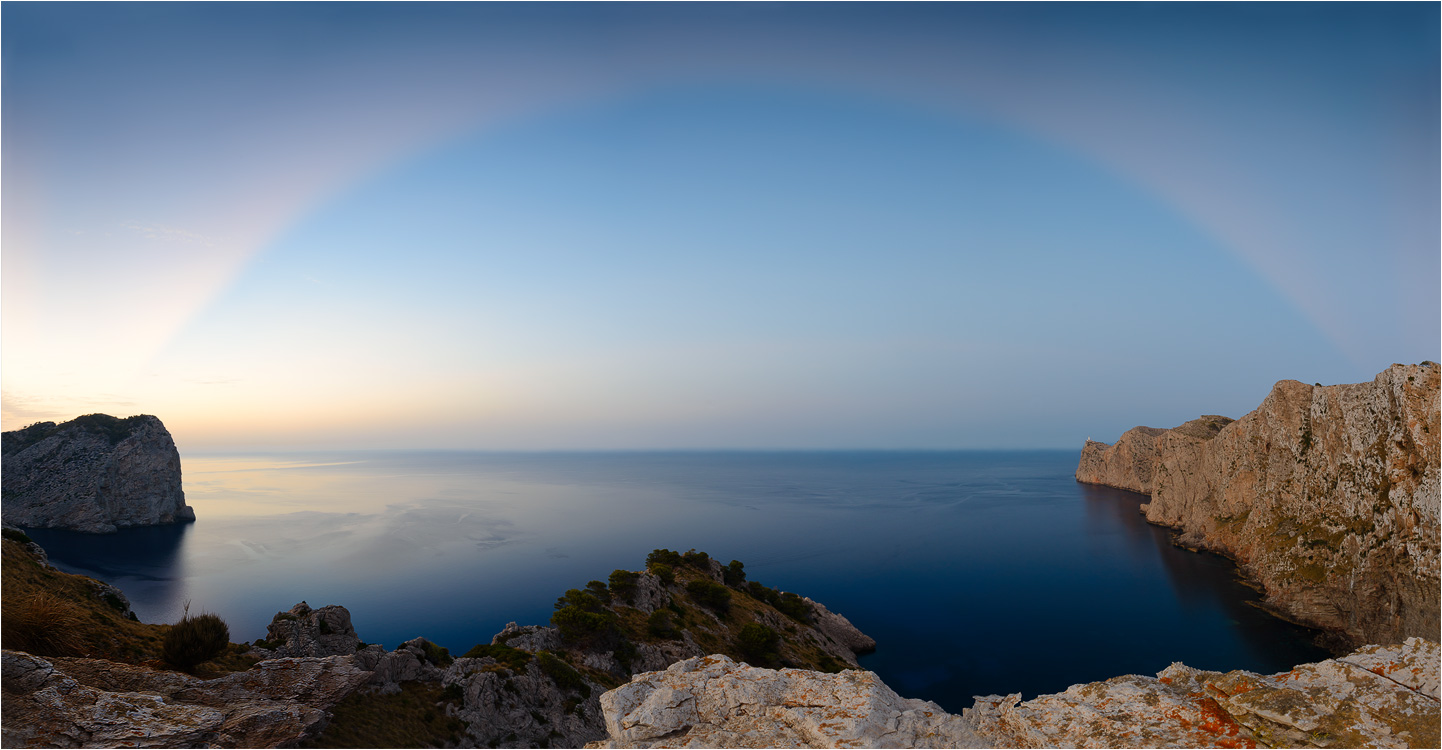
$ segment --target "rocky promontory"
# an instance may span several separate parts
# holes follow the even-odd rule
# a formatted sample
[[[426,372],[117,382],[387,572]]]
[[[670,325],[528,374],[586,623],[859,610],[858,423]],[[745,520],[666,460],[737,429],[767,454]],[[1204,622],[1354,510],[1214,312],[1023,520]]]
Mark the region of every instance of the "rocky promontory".
[[[0,453],[3,458],[3,521],[24,528],[55,528],[94,533],[110,533],[122,528],[193,521],[195,517],[182,492],[180,458],[172,437],[158,418],[144,414],[123,419],[94,413],[59,424],[43,422],[3,434]]]
[[[1178,529],[1179,544],[1229,555],[1265,593],[1267,606],[1290,619],[1333,632],[1349,644],[1397,642],[1412,635],[1436,639],[1439,626],[1439,372],[1438,364],[1394,365],[1367,383],[1324,386],[1281,380],[1257,409],[1233,422],[1223,417],[1205,417],[1169,431],[1137,427],[1113,445],[1088,441],[1078,465],[1077,480],[1150,494],[1152,500],[1141,507],[1148,521]]]

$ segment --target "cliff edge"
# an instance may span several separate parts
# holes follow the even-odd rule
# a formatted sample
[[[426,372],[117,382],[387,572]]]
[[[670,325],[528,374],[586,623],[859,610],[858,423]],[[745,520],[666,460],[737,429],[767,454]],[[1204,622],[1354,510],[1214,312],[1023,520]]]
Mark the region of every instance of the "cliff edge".
[[[144,414],[123,419],[95,413],[62,423],[43,422],[0,435],[0,454],[3,458],[3,504],[0,508],[4,521],[21,527],[66,529],[92,533],[109,533],[123,527],[154,525],[194,521],[194,511],[186,504],[182,489],[179,453],[170,434],[158,418]]]
[[[1438,643],[1414,637],[1398,645],[1362,647],[1347,656],[1299,666],[1290,671],[1266,676],[1241,670],[1224,673],[1200,670],[1176,662],[1155,676],[1125,675],[1022,702],[1018,694],[978,696],[975,705],[956,716],[933,703],[900,697],[871,672],[851,670],[836,674],[756,668],[720,655],[693,658],[636,677],[600,698],[608,738],[586,745],[590,748],[776,747],[1031,748],[1064,747],[1436,747],[1439,741]]]
[[[1079,463],[1076,479],[1151,494],[1151,502],[1140,506],[1150,522],[1179,529],[1179,544],[1229,555],[1263,589],[1269,607],[1293,620],[1338,633],[1350,644],[1396,642],[1413,635],[1435,639],[1439,626],[1439,402],[1439,365],[1428,361],[1418,365],[1393,365],[1368,383],[1325,386],[1279,381],[1259,407],[1234,422],[1209,416],[1172,430],[1134,429],[1112,446],[1088,441]]]

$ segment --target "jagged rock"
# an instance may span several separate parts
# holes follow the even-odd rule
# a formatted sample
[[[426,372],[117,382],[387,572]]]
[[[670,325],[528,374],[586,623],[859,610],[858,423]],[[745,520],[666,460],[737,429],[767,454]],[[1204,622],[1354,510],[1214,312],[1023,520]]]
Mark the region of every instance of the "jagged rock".
[[[4,521],[28,528],[60,528],[93,533],[115,532],[118,528],[194,521],[194,513],[183,496],[179,455],[172,438],[159,419],[145,414],[121,420],[106,415],[90,415],[60,424],[44,422],[3,434],[3,509]]]
[[[575,686],[562,687],[542,670],[535,659],[518,669],[507,668],[489,657],[456,659],[446,670],[442,679],[444,686],[458,685],[464,699],[460,708],[448,709],[448,713],[468,723],[468,735],[479,746],[505,745],[515,747],[577,747],[604,736],[598,698],[604,687],[577,674]]]
[[[990,747],[961,717],[946,713],[933,703],[896,696],[874,673],[849,670],[835,675],[792,669],[770,670],[737,663],[725,656],[715,655],[684,660],[662,671],[636,675],[631,682],[600,697],[608,738],[587,747],[645,748],[660,747]]]
[[[430,642],[423,638],[417,638],[403,644],[394,651],[387,652],[378,644],[372,644],[354,654],[355,662],[359,668],[370,671],[372,675],[366,688],[390,695],[401,691],[400,683],[410,681],[435,682],[441,680],[442,672],[431,660],[425,645]]]
[[[966,714],[967,721],[999,747],[1255,747],[1262,745],[1333,747],[1437,747],[1439,711],[1435,690],[1438,672],[1438,644],[1415,638],[1393,647],[1367,646],[1346,657],[1300,666],[1286,673],[1264,676],[1240,670],[1223,674],[1172,664],[1155,678],[1130,675],[1070,688],[1066,691],[1019,703],[1019,696],[982,696]]]
[[[1179,529],[1179,544],[1231,556],[1265,592],[1267,605],[1292,619],[1335,632],[1349,643],[1394,642],[1409,636],[1436,637],[1439,620],[1439,461],[1439,366],[1430,362],[1419,365],[1393,365],[1368,383],[1316,387],[1291,380],[1277,383],[1258,409],[1216,431],[1171,429],[1155,436],[1150,503],[1141,506],[1149,521]],[[1117,482],[1128,462],[1146,463],[1141,451],[1126,461],[1088,444],[1078,468],[1077,479],[1136,489]],[[1096,470],[1099,461],[1112,468]]]
[[[303,600],[286,612],[277,613],[267,629],[267,640],[272,644],[267,651],[277,656],[321,656],[354,654],[361,642],[352,625],[349,611],[344,606],[334,605],[313,609]]]
[[[559,650],[562,646],[562,642],[557,628],[546,626],[519,626],[514,622],[510,622],[501,632],[494,636],[491,642],[494,645],[506,645],[533,653],[545,650]]]
[[[671,597],[665,585],[658,576],[648,571],[644,571],[639,574],[636,583],[636,587],[629,600],[628,604],[642,612],[648,614],[665,607],[670,601]]]
[[[2,652],[4,701],[3,744],[7,747],[30,746],[231,747],[271,747],[293,744],[323,728],[327,710],[370,676],[353,665],[348,657],[285,659],[262,662],[250,670],[210,680],[108,661],[85,659],[44,659],[20,652]]]

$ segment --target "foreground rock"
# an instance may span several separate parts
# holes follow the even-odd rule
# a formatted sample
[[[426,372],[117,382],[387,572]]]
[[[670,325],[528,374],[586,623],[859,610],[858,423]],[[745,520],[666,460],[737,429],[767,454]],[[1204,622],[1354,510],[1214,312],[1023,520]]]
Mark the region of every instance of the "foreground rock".
[[[171,436],[157,417],[142,415],[121,419],[95,413],[60,424],[44,422],[3,434],[3,511],[3,521],[25,528],[58,528],[94,533],[110,533],[120,528],[194,521],[194,512],[185,502],[181,484],[180,457]]]
[[[1131,675],[1069,688],[1064,692],[1020,703],[1018,695],[982,697],[966,714],[967,720],[998,747],[1438,747],[1438,643],[1415,638],[1393,647],[1368,646],[1342,658],[1297,667],[1289,672],[1266,676],[1240,670],[1221,674],[1174,664],[1153,678]]]
[[[944,713],[935,704],[898,697],[872,673],[853,670],[834,676],[797,670],[762,670],[718,656],[686,660],[663,671],[638,675],[627,685],[601,696],[608,738],[589,747],[646,748],[691,747],[1193,747],[1437,747],[1439,742],[1438,643],[1413,638],[1396,647],[1369,646],[1343,657],[1268,676],[1238,670],[1224,674],[1174,664],[1155,677],[1123,676],[1022,702],[1019,695],[982,697],[961,716]]]
[[[1128,432],[1114,447],[1089,441],[1078,465],[1077,480],[1151,493],[1151,502],[1141,506],[1149,521],[1179,529],[1178,543],[1231,556],[1263,590],[1268,606],[1291,619],[1340,634],[1346,643],[1394,642],[1409,636],[1436,637],[1439,625],[1439,487],[1439,366],[1429,362],[1418,365],[1394,365],[1368,383],[1316,387],[1291,380],[1277,383],[1258,409],[1229,424],[1211,416],[1165,432],[1142,427]]]
[[[244,747],[271,747],[291,743],[324,727],[328,710],[371,676],[346,658],[280,659],[262,662],[250,670],[210,680],[109,661],[86,659],[40,658],[21,652],[2,652],[4,701],[3,744],[7,747],[43,746]]]
[[[654,747],[990,747],[989,743],[959,716],[948,714],[931,702],[901,698],[872,673],[852,669],[835,675],[792,669],[773,670],[756,668],[718,654],[681,661],[662,671],[637,675],[630,683],[600,697],[609,739],[587,747],[649,748]]]

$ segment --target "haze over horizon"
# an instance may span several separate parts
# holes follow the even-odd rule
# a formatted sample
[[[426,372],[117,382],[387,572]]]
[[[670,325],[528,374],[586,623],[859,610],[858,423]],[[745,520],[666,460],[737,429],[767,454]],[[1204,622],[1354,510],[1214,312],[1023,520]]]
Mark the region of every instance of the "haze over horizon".
[[[4,4],[3,9],[3,327],[0,352],[4,430],[94,412],[159,415],[183,452],[236,449],[444,448],[494,450],[1072,448],[1140,424],[1169,427],[1206,412],[1241,417],[1279,380],[1364,382],[1392,363],[1439,359],[1439,7],[1434,4],[846,4]]]

